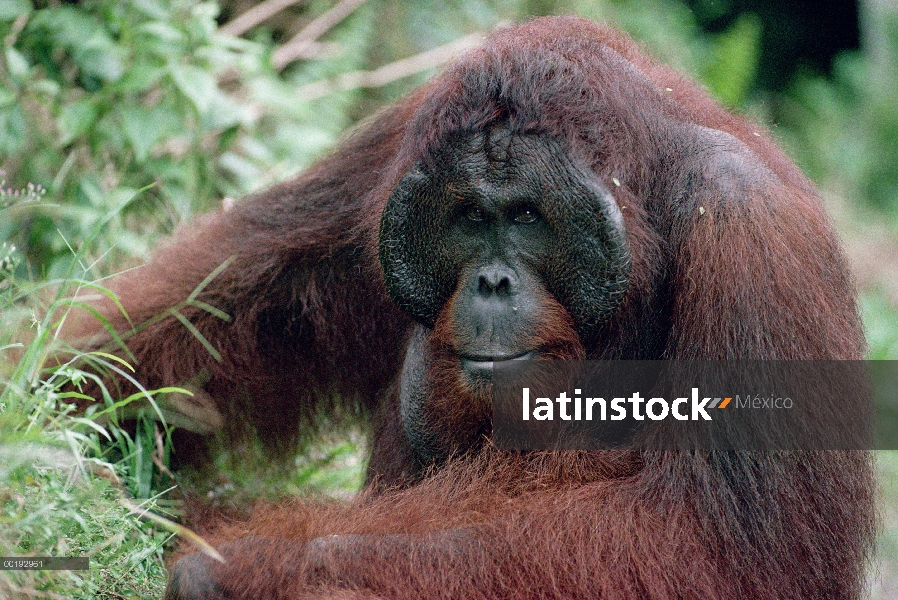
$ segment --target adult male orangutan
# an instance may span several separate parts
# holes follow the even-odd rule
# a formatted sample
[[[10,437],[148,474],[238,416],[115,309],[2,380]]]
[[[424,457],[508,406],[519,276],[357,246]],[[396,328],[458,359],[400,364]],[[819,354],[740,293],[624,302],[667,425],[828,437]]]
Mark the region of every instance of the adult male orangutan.
[[[859,359],[865,346],[845,261],[814,187],[757,126],[724,110],[692,81],[652,61],[623,33],[574,17],[541,19],[497,32],[424,86],[359,126],[336,150],[297,178],[237,203],[234,209],[205,216],[181,232],[145,266],[121,276],[113,286],[134,323],[149,319],[188,297],[218,266],[225,265],[196,298],[231,317],[195,306],[181,311],[221,355],[218,361],[177,318],[160,319],[127,339],[140,380],[150,387],[200,381],[229,426],[245,417],[275,446],[309,427],[316,413],[342,403],[372,417],[373,434],[366,490],[351,504],[298,502],[258,510],[250,521],[224,525],[210,538],[227,563],[196,553],[173,564],[166,598],[472,598],[835,599],[860,597],[873,531],[871,456],[861,451],[571,451],[503,452],[490,443],[489,373],[496,362],[519,359]],[[99,307],[120,331],[130,327],[112,305]],[[102,326],[84,322],[80,333],[103,337]]]

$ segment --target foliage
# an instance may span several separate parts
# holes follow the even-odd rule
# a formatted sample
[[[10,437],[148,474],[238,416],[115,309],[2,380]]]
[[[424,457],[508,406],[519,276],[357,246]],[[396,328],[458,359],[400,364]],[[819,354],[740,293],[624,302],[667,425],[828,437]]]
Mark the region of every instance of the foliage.
[[[898,267],[891,258],[898,252],[898,112],[895,108],[898,97],[898,9],[885,3],[870,3],[864,23],[866,46],[863,51],[847,53],[837,58],[832,79],[806,74],[795,82],[787,98],[783,98],[779,112],[782,125],[777,132],[786,143],[801,166],[830,195],[843,199],[841,210],[858,223],[853,233],[859,237],[874,237],[873,231],[886,230],[886,245],[873,260],[879,262],[879,276],[862,290],[861,305],[870,351],[870,358],[898,360],[898,298],[894,282],[898,276]]]
[[[797,82],[783,111],[784,135],[796,152],[799,160],[813,178],[842,196],[858,202],[865,202],[892,217],[893,226],[898,233],[898,111],[895,107],[898,96],[898,10],[893,8],[871,16],[866,21],[869,46],[866,51],[843,54],[835,63],[833,81],[807,75]]]
[[[172,535],[161,528],[140,524],[130,508],[120,503],[123,493],[147,499],[150,506],[158,506],[149,496],[151,487],[159,489],[161,472],[153,472],[154,454],[165,452],[167,446],[154,444],[166,430],[165,426],[147,418],[143,420],[153,433],[145,450],[147,435],[130,434],[118,425],[115,409],[143,397],[152,400],[155,393],[149,391],[117,402],[104,388],[102,401],[91,405],[84,413],[76,413],[73,402],[87,399],[79,391],[79,385],[92,375],[83,368],[88,363],[121,370],[128,366],[102,353],[85,353],[67,349],[55,338],[69,308],[77,303],[68,294],[86,286],[103,293],[103,289],[76,276],[76,271],[67,272],[65,281],[21,282],[13,274],[22,257],[14,246],[5,245],[0,262],[0,470],[0,556],[90,556],[93,563],[91,570],[54,572],[0,571],[0,597],[24,596],[39,591],[50,597],[90,597],[126,593],[137,596],[158,595],[164,582],[163,543]],[[69,264],[78,266],[81,255]],[[0,219],[9,209],[0,208]]]
[[[118,250],[109,260],[120,263],[123,255],[146,256],[148,241],[199,210],[207,210],[224,196],[240,195],[300,169],[347,125],[340,102],[319,106],[313,116],[309,106],[295,100],[292,88],[281,80],[268,63],[269,46],[217,34],[216,5],[179,0],[139,1],[87,0],[76,5],[53,5],[35,10],[29,2],[17,2],[20,11],[0,10],[0,36],[5,40],[0,82],[0,162],[10,186],[39,181],[47,190],[43,203],[12,212],[0,227],[0,239],[14,242],[27,255],[27,263],[46,275],[59,275],[59,260],[69,253],[66,240],[81,240],[110,209],[122,207],[95,251]],[[150,191],[135,198],[135,190],[154,184]],[[352,60],[343,60],[340,67],[352,66]]]
[[[892,305],[884,295],[877,290],[862,294],[860,306],[864,322],[869,350],[869,359],[874,360],[898,360],[898,318],[898,307]]]
[[[876,462],[878,478],[880,485],[880,517],[882,533],[877,540],[877,549],[878,563],[873,574],[870,598],[877,599],[895,598],[898,593],[898,500],[898,465],[898,451],[881,451],[876,453]]]
[[[122,491],[102,478],[80,475],[71,460],[71,455],[47,443],[12,443],[4,439],[0,451],[5,456],[26,454],[46,458],[46,464],[21,465],[0,477],[0,552],[5,556],[29,555],[36,556],[89,556],[90,568],[85,571],[0,571],[0,597],[30,597],[34,590],[41,592],[37,597],[83,598],[138,597],[161,597],[166,575],[162,554],[170,533],[137,520],[131,510],[121,503]],[[145,507],[160,510],[152,500]]]
[[[0,556],[91,556],[91,569],[83,572],[0,571],[0,597],[45,593],[49,597],[159,596],[164,584],[163,548],[174,533],[184,530],[168,521],[145,523],[138,519],[147,510],[163,511],[179,504],[166,496],[175,486],[174,476],[168,469],[171,427],[165,423],[154,397],[177,389],[146,390],[129,376],[130,366],[124,361],[102,351],[84,352],[67,346],[57,337],[70,309],[83,303],[79,296],[87,289],[115,298],[104,288],[83,278],[89,270],[82,252],[75,253],[62,279],[34,282],[18,279],[14,273],[22,255],[13,245],[0,246],[0,381],[0,526]],[[286,491],[343,489],[345,494],[359,486],[361,473],[356,440],[315,447],[310,456],[298,462],[294,473],[272,472],[260,491],[258,471],[250,478],[249,466],[233,472],[243,478],[239,487],[256,490],[255,496],[239,495],[234,484],[211,490],[216,500],[236,498],[245,503],[287,482]],[[100,383],[94,372],[112,369],[142,390],[121,400],[100,384],[101,397],[97,403],[80,392],[83,383],[90,379]],[[84,243],[89,248],[105,224],[118,215],[114,211],[99,222]],[[134,421],[127,427],[119,420],[128,413]],[[252,454],[255,464],[262,462],[259,452]],[[25,194],[39,195],[35,188],[28,187]],[[82,403],[82,411],[76,411],[74,402]],[[224,473],[231,465],[220,464]],[[0,218],[8,211],[0,207]]]

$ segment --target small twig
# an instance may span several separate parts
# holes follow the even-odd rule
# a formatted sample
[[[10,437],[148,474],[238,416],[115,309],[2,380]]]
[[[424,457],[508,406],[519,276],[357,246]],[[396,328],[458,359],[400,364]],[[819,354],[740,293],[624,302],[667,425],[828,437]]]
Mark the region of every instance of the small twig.
[[[4,40],[4,46],[11,47],[16,43],[18,36],[27,24],[29,17],[27,13],[18,16],[13,23],[8,34]]]
[[[168,476],[173,480],[176,478],[163,462],[165,455],[165,445],[160,428],[158,423],[154,423],[154,432],[156,448],[152,455],[152,461],[160,471]]]
[[[220,27],[219,31],[227,35],[235,36],[239,36],[273,16],[279,12],[293,5],[307,0],[265,0],[240,15],[231,21]]]
[[[272,56],[272,62],[276,69],[283,69],[287,64],[304,56],[316,40],[343,20],[364,4],[367,0],[341,0],[338,4],[311,22],[290,40],[275,51]]]
[[[359,88],[372,88],[381,87],[396,80],[442,65],[458,54],[482,43],[483,33],[475,33],[413,56],[390,63],[372,71],[358,71],[342,74],[332,79],[318,81],[302,86],[297,90],[298,96],[304,100],[311,100],[323,97],[335,92]]]
[[[302,52],[292,60],[302,60],[321,59],[330,56],[337,56],[342,52],[343,46],[336,42],[327,42],[311,41],[304,47]]]

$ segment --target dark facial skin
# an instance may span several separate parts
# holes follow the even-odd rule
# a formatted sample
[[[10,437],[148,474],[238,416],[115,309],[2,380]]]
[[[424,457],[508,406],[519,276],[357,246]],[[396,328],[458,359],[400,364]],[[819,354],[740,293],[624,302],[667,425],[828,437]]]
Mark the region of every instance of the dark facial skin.
[[[514,134],[501,127],[483,132],[460,134],[446,143],[428,164],[419,164],[399,183],[384,212],[381,233],[381,259],[391,296],[398,305],[430,328],[439,318],[448,319],[452,346],[465,372],[473,378],[488,372],[494,361],[537,357],[541,349],[531,341],[548,294],[570,313],[583,339],[614,312],[626,289],[630,255],[620,211],[609,192],[593,173],[575,165],[557,141],[537,134]]]
[[[557,242],[538,206],[537,192],[524,175],[538,158],[534,154],[533,141],[506,135],[488,138],[485,150],[458,164],[458,185],[452,187],[453,197],[459,200],[446,235],[450,244],[459,255],[470,257],[460,274],[450,310],[454,345],[465,374],[473,378],[488,373],[494,361],[535,358],[540,350],[527,342],[538,318],[540,286],[532,275],[544,266],[547,253]]]
[[[538,134],[513,134],[499,127],[485,131],[459,134],[449,140],[427,161],[422,161],[398,184],[383,213],[381,231],[381,261],[391,299],[424,326],[410,342],[400,383],[400,401],[403,426],[414,449],[425,462],[438,462],[453,452],[464,451],[489,429],[490,409],[488,387],[495,362],[557,356],[558,344],[571,342],[557,337],[552,324],[566,320],[572,323],[579,345],[613,314],[627,289],[630,257],[623,220],[615,200],[594,173],[575,164],[556,140]],[[433,382],[434,372],[461,385],[457,393],[468,398],[466,408],[449,411],[429,391],[441,387]]]

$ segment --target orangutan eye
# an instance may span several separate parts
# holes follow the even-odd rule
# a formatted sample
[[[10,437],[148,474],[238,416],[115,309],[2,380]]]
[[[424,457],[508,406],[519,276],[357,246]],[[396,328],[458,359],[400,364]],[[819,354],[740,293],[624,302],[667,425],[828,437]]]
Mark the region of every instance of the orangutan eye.
[[[476,222],[483,221],[485,217],[484,213],[481,209],[472,206],[467,209],[466,213],[466,217],[470,220]]]
[[[515,213],[514,218],[515,223],[530,224],[534,223],[540,219],[540,215],[535,209],[528,207],[524,207]]]

